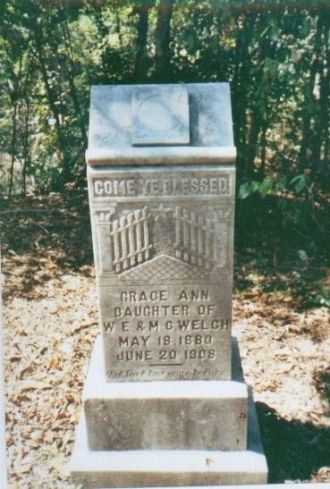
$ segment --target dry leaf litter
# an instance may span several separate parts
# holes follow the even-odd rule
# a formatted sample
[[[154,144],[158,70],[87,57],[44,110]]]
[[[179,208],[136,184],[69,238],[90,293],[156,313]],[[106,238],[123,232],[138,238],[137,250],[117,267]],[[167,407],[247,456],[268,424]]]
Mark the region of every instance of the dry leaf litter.
[[[98,332],[95,288],[91,256],[80,255],[85,247],[91,250],[87,206],[73,205],[62,214],[63,219],[59,222],[57,212],[62,212],[65,205],[59,196],[54,196],[49,214],[41,218],[16,216],[5,224],[7,243],[4,247],[3,271],[5,305],[4,310],[7,401],[6,411],[9,482],[9,489],[74,489],[66,469],[74,441],[74,430],[81,408],[81,395],[93,343]],[[329,309],[321,307],[298,313],[291,296],[263,292],[259,282],[268,279],[255,273],[250,279],[252,286],[235,294],[233,306],[234,318],[234,334],[238,337],[246,382],[253,388],[266,454],[268,458],[271,482],[293,481],[330,481],[330,322]],[[15,249],[15,235],[23,232],[27,243],[19,249]],[[42,200],[38,205],[42,208],[50,203]]]

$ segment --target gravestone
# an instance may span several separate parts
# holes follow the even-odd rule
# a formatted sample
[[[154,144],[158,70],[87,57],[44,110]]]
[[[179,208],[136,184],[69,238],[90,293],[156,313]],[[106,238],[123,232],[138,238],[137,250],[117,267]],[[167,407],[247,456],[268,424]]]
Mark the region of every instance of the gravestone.
[[[136,487],[264,483],[267,479],[267,467],[260,440],[253,402],[242,379],[238,349],[231,335],[231,325],[235,183],[235,150],[233,137],[229,86],[225,83],[205,84],[110,86],[92,87],[87,165],[89,193],[101,333],[95,345],[83,396],[83,411],[76,435],[76,442],[71,461],[71,477],[85,487]]]

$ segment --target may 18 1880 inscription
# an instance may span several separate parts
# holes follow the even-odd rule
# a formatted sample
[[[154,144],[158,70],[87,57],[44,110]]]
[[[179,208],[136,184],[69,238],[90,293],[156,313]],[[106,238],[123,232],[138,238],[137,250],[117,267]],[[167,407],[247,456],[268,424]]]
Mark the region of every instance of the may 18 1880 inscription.
[[[89,169],[89,180],[92,208],[101,317],[105,354],[106,376],[111,381],[230,379],[232,233],[233,227],[234,172],[231,167],[219,167],[205,166],[201,169],[186,166],[175,170],[166,168],[124,172],[108,169],[106,174],[100,169]]]

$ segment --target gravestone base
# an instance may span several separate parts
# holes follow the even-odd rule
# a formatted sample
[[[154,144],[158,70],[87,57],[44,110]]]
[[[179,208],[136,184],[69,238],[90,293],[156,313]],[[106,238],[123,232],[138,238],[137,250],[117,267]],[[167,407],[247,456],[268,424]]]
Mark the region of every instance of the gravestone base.
[[[86,418],[84,413],[77,428],[75,445],[70,464],[71,478],[84,488],[187,486],[201,486],[225,484],[262,484],[267,482],[267,464],[263,452],[256,413],[251,393],[249,393],[248,399],[247,418],[242,415],[242,425],[247,426],[247,446],[243,449],[238,448],[227,450],[211,449],[154,449],[121,449],[93,450],[89,448]],[[104,375],[101,369],[96,376],[95,368],[99,369],[102,362],[101,346],[98,340],[95,346],[84,394],[85,404],[94,391],[94,402],[100,394],[103,385],[105,395],[109,387],[118,388],[122,395],[121,401],[135,404],[140,383],[130,383],[131,392],[120,384],[98,382]],[[244,410],[244,395],[246,388],[242,381],[241,367],[237,345],[234,338],[233,345],[233,381],[213,382],[196,382],[201,385],[220,384],[224,389],[227,384],[227,399],[234,400]],[[212,433],[208,422],[212,423],[212,403],[207,395],[205,401],[206,411],[210,409],[205,416],[205,433]],[[98,433],[101,445],[105,443],[110,425],[104,420]],[[143,387],[150,386],[150,403],[161,392],[151,388],[155,384],[167,386],[167,383],[143,383]],[[241,437],[245,428],[224,424],[226,433],[234,430]],[[177,405],[178,415],[180,411],[180,404],[189,387],[186,387]],[[130,430],[134,424],[139,424],[141,420],[132,416]],[[140,389],[140,399],[146,399],[146,392]],[[219,398],[219,404],[225,406],[225,397]],[[203,392],[200,391],[199,402],[203,402]],[[115,422],[110,431],[119,428]],[[112,401],[118,395],[118,391],[112,395]],[[148,407],[144,415],[148,417]],[[214,387],[211,391],[215,397]],[[160,440],[158,435],[156,446]],[[220,417],[217,424],[221,425]],[[94,429],[91,424],[89,430]],[[94,387],[91,383],[94,378]],[[173,382],[174,385],[182,382]],[[172,400],[176,396],[172,394]],[[163,398],[159,404],[163,403]]]
[[[238,381],[183,381],[123,382],[119,383],[107,382],[104,373],[104,358],[101,338],[98,338],[95,344],[83,395],[83,404],[87,427],[88,445],[91,450],[170,449],[241,450],[246,449],[247,429],[247,402],[248,396],[246,384]]]
[[[173,487],[184,486],[234,484],[262,484],[267,482],[267,467],[264,455],[249,447],[247,450],[231,452],[199,450],[173,450],[103,451],[92,451],[87,448],[86,426],[82,420],[76,434],[76,444],[71,463],[71,478],[83,488],[99,488],[156,487],[169,486]]]

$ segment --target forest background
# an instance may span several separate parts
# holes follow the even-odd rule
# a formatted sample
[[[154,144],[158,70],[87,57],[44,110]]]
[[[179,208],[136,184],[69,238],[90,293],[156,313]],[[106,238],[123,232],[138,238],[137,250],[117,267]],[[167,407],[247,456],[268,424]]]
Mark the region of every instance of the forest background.
[[[330,248],[330,124],[330,0],[56,0],[1,0],[0,7],[0,217],[6,314],[7,440],[12,488],[22,488],[22,481],[31,480],[31,487],[71,487],[68,476],[60,472],[71,451],[78,414],[84,371],[98,327],[93,290],[92,249],[87,198],[84,154],[87,144],[89,97],[91,84],[204,82],[229,81],[231,86],[235,140],[238,152],[235,248],[235,284],[234,319],[247,325],[244,330],[237,327],[246,378],[254,389],[272,481],[303,479],[330,480],[330,370],[329,366]]]
[[[330,178],[329,112],[330,48],[329,44],[330,2],[311,0],[242,1],[236,0],[177,1],[171,0],[109,0],[52,2],[45,0],[3,0],[0,7],[0,132],[1,147],[0,186],[2,204],[6,206],[13,195],[46,194],[52,191],[63,192],[70,182],[77,188],[85,187],[84,151],[86,147],[90,86],[96,84],[230,81],[232,94],[235,139],[238,150],[238,197],[236,246],[246,248],[252,244],[269,246],[269,237],[285,257],[288,250],[302,250],[311,258],[329,249],[329,200]]]

